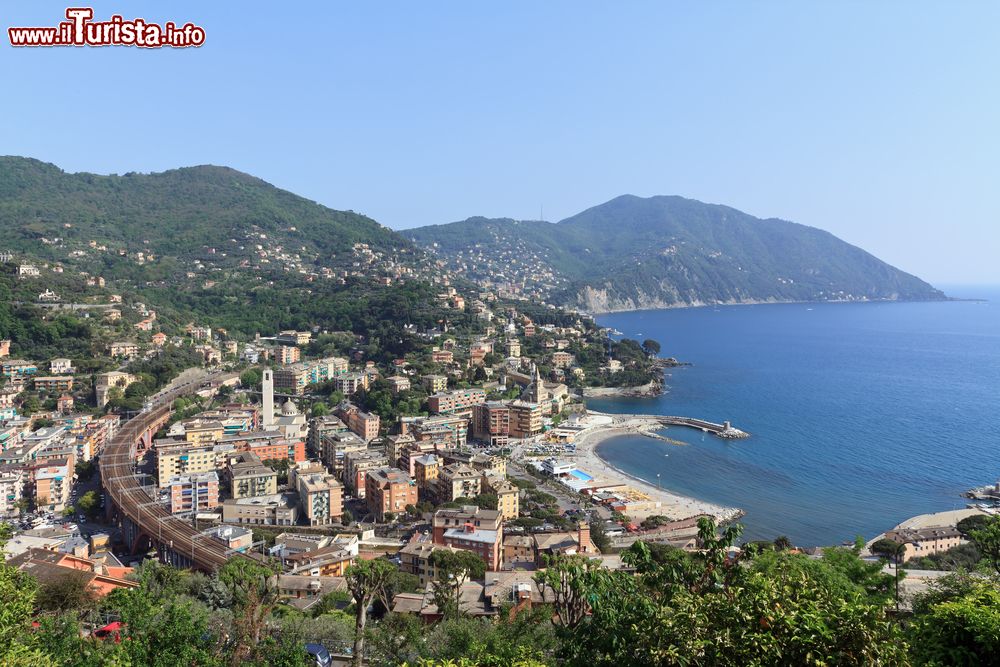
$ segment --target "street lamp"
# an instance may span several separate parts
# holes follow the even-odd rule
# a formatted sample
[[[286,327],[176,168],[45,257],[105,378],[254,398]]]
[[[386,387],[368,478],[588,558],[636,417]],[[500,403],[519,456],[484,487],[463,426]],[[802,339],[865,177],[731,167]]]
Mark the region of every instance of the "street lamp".
[[[661,477],[661,473],[656,473],[658,490],[661,490],[661,483],[660,481]]]

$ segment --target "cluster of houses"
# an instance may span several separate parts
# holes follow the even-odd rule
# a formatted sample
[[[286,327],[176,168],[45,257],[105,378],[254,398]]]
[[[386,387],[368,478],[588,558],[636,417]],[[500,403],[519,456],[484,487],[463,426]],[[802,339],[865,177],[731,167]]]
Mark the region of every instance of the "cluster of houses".
[[[32,419],[16,416],[0,421],[0,516],[17,515],[30,504],[40,511],[61,512],[70,505],[71,492],[77,463],[90,461],[99,455],[107,441],[114,436],[120,423],[120,417],[116,415],[95,416],[81,413],[56,414],[51,421],[53,425],[35,429],[31,428]]]
[[[178,337],[160,332],[157,314],[143,304],[124,305],[117,294],[102,310],[105,321],[134,329],[135,334],[109,343],[106,354],[120,362],[155,355],[166,345],[192,345],[208,366],[228,360],[275,364],[263,372],[261,406],[233,403],[176,422],[150,445],[157,499],[174,514],[212,524],[205,534],[234,552],[255,550],[253,527],[278,525],[283,531],[270,552],[285,565],[275,582],[286,601],[305,610],[330,591],[343,589],[343,573],[356,559],[393,553],[400,568],[426,585],[436,576],[431,555],[441,550],[473,552],[485,562],[487,578],[463,585],[462,608],[470,614],[493,614],[509,602],[524,606],[547,599],[530,574],[553,554],[585,554],[613,568],[617,558],[599,553],[584,522],[571,531],[526,532],[504,529],[519,517],[522,491],[507,478],[505,451],[513,441],[536,440],[572,402],[566,379],[584,375],[571,352],[585,332],[582,326],[538,325],[511,309],[498,319],[491,307],[503,289],[467,298],[449,286],[447,278],[435,277],[441,306],[470,313],[483,323],[485,334],[459,346],[444,320],[440,330],[419,333],[436,341],[419,373],[405,359],[396,360],[384,382],[396,397],[420,386],[426,396],[426,415],[401,417],[390,425],[349,399],[381,379],[376,364],[354,357],[303,358],[313,332],[288,330],[239,344],[224,331],[191,322]],[[0,392],[0,512],[14,513],[27,502],[56,511],[68,505],[75,464],[95,458],[120,424],[116,416],[95,417],[74,412],[74,369],[70,359],[51,359],[45,372],[32,362],[10,358],[10,341],[0,341],[0,370],[7,382]],[[102,544],[79,544],[79,538],[32,535],[27,530],[12,547],[19,566],[37,572],[66,565],[91,572],[102,591],[128,584],[125,570]],[[352,268],[337,272],[318,268],[321,276],[341,280],[376,273],[389,282],[407,279],[411,270],[361,243],[352,249]],[[346,511],[361,520],[386,525],[405,515],[430,521],[429,531],[417,531],[407,542],[347,531]],[[50,426],[38,428],[14,409],[14,396],[28,388],[59,401]],[[309,419],[294,403],[320,383],[349,397],[326,414]],[[138,379],[123,369],[96,375],[93,392],[98,409]],[[437,613],[430,594],[401,594],[393,603],[395,610],[433,619]],[[300,256],[257,242],[254,262],[300,263]],[[496,509],[481,509],[480,496],[496,497]],[[523,347],[541,348],[543,357],[527,358]],[[466,386],[472,370],[479,386]],[[156,261],[148,254],[135,261]],[[485,447],[470,449],[473,440]]]
[[[544,301],[555,289],[567,286],[567,279],[552,268],[546,257],[519,239],[514,240],[498,238],[489,247],[483,246],[456,250],[439,260],[441,265],[456,275],[475,281],[485,288],[496,290],[502,298],[517,298]],[[427,248],[431,252],[439,252],[436,248]]]
[[[132,567],[124,565],[111,551],[109,536],[103,533],[96,533],[84,540],[77,531],[66,528],[49,526],[34,528],[18,533],[6,543],[3,555],[7,557],[6,564],[34,577],[41,585],[56,582],[68,577],[80,578],[95,597],[100,598],[117,589],[138,587],[139,583],[129,576],[133,571]]]

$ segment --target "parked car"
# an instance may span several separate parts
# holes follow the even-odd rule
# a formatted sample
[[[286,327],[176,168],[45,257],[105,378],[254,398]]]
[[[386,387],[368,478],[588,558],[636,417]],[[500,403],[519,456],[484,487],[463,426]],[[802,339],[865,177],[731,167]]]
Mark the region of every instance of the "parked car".
[[[318,667],[329,667],[332,663],[332,658],[329,652],[322,644],[314,643],[306,643],[304,648],[306,653],[315,661],[314,664]]]

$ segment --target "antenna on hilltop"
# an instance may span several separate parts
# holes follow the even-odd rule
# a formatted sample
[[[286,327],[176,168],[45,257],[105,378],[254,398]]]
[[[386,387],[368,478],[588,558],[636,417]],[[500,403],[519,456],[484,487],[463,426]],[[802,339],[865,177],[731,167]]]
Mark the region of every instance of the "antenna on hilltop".
[[[544,221],[544,204],[540,205],[540,214],[539,221]]]

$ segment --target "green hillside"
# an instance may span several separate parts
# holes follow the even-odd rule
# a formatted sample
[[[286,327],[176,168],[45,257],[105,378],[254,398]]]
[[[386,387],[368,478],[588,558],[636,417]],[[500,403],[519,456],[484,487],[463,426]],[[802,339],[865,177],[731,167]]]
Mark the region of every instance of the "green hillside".
[[[409,322],[431,327],[439,318],[427,279],[433,271],[422,252],[409,241],[363,215],[329,209],[243,173],[225,167],[201,166],[151,174],[101,175],[64,172],[56,166],[28,158],[4,157],[0,159],[0,256],[0,296],[9,295],[0,308],[0,337],[13,339],[12,354],[34,356],[57,353],[79,357],[102,343],[80,332],[102,330],[104,336],[135,337],[132,326],[141,318],[135,305],[143,304],[158,312],[156,327],[174,335],[192,321],[227,330],[232,337],[244,339],[283,328],[347,330],[404,344],[400,328]],[[44,291],[55,292],[57,306],[108,304],[112,294],[124,298],[122,322],[112,327],[100,320],[100,310],[45,311],[38,302]],[[18,276],[19,266],[32,265],[39,275]]]
[[[53,165],[22,157],[0,157],[0,249],[49,260],[65,261],[68,251],[80,250],[88,254],[77,257],[75,263],[102,271],[118,264],[115,253],[101,255],[88,246],[92,240],[114,251],[153,253],[154,257],[184,261],[210,256],[216,263],[226,265],[253,257],[257,244],[299,255],[303,262],[332,265],[356,243],[365,243],[377,251],[413,253],[408,241],[363,215],[332,210],[271,185],[255,177],[225,167],[199,166],[150,174],[100,175],[65,172]]]
[[[550,287],[541,294],[556,302],[598,312],[679,305],[765,301],[918,300],[946,298],[938,289],[821,230],[777,219],[762,220],[728,207],[668,196],[645,198],[625,195],[557,223],[474,218],[462,222],[404,231],[404,235],[451,261],[455,268],[477,278],[503,270],[490,257],[501,257],[509,268],[512,258],[524,257],[525,271],[508,270],[515,282],[539,288],[538,281],[532,282],[531,273],[551,271]]]

